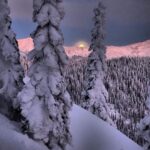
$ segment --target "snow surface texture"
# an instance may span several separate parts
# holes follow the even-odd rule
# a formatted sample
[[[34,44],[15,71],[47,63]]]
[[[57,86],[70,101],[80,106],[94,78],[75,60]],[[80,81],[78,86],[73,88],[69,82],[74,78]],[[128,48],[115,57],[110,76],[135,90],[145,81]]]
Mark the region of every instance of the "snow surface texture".
[[[71,124],[71,132],[73,136],[73,142],[74,148],[68,148],[68,150],[142,150],[142,148],[136,144],[124,135],[118,131],[114,128],[109,125],[105,122],[93,115],[79,107],[75,105],[74,104],[72,111],[70,112]]]
[[[142,148],[128,138],[118,131],[103,121],[81,108],[75,105],[74,105],[71,111],[70,112],[70,129],[72,136],[73,141],[72,146],[67,146],[66,150],[142,150]],[[2,123],[0,127],[0,150],[48,150],[44,145],[36,142],[28,138],[27,136],[20,133],[17,126],[6,118],[4,116],[0,115],[0,123]]]
[[[94,20],[95,26],[92,31],[92,39],[90,47],[90,51],[91,49],[92,51],[88,58],[87,66],[87,70],[85,74],[85,92],[83,93],[85,101],[83,105],[83,107],[89,110],[94,114],[106,121],[115,126],[111,118],[110,117],[110,111],[107,103],[106,102],[107,98],[108,100],[108,93],[105,87],[103,82],[104,78],[104,73],[106,69],[106,65],[105,58],[106,49],[104,45],[104,23],[105,13],[105,9],[101,2],[100,2],[97,8],[95,9],[94,10],[94,16],[95,14]]]
[[[144,117],[138,125],[139,130],[140,132],[139,133],[143,138],[146,142],[145,147],[146,150],[150,150],[150,86],[149,88],[149,94],[148,98],[146,102],[146,105],[148,109],[146,116]]]
[[[48,150],[45,146],[29,139],[27,135],[23,135],[20,131],[19,126],[17,126],[17,123],[13,122],[7,119],[7,118],[0,114],[0,125],[1,123],[0,128],[0,150]]]
[[[19,61],[20,59],[20,57],[17,42],[15,36],[15,35],[11,29],[11,20],[9,16],[10,12],[10,11],[7,4],[7,0],[1,0],[0,3],[0,69],[1,67],[0,76],[0,94],[4,96],[7,101],[9,101],[9,105],[10,105],[16,108],[17,106],[18,108],[19,103],[17,103],[17,98],[16,100],[17,94],[21,89],[23,85],[23,80],[22,82],[23,74],[23,69]]]
[[[26,118],[26,132],[34,139],[40,141],[44,143],[52,150],[64,150],[66,145],[71,142],[71,136],[69,130],[69,120],[68,113],[71,108],[72,104],[70,98],[70,96],[67,91],[63,76],[62,69],[67,63],[68,59],[65,53],[63,46],[63,37],[60,29],[59,28],[60,23],[63,18],[64,14],[63,7],[62,9],[61,4],[62,0],[34,0],[33,3],[34,12],[33,17],[34,21],[38,23],[38,27],[34,33],[32,33],[32,37],[34,42],[35,49],[29,54],[29,58],[32,63],[27,74],[29,75],[25,80],[26,83],[23,90],[19,94],[18,96],[21,102],[22,115]]]

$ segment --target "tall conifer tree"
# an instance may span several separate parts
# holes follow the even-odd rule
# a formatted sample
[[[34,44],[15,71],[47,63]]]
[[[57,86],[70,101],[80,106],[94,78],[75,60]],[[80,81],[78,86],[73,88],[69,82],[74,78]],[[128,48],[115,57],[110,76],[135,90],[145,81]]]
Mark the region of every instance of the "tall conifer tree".
[[[106,67],[105,57],[106,49],[104,42],[104,38],[105,36],[104,32],[105,18],[105,8],[101,2],[99,2],[98,6],[95,10],[94,8],[94,15],[95,15],[93,19],[94,21],[94,27],[92,31],[92,38],[90,48],[91,54],[89,55],[88,60],[87,67],[85,75],[85,89],[86,89],[84,93],[84,104],[83,104],[85,108],[90,110],[93,113],[104,120],[110,123],[111,124],[113,124],[112,120],[110,118],[110,111],[108,105],[106,101],[108,98],[108,93],[106,89],[103,81],[104,79]]]
[[[70,97],[67,91],[63,76],[62,67],[67,64],[68,59],[65,53],[63,46],[63,37],[62,33],[60,29],[60,23],[64,16],[64,10],[62,6],[62,0],[33,0],[33,9],[34,7],[33,19],[38,25],[37,29],[32,35],[33,40],[35,48],[29,55],[30,60],[32,60],[31,68],[30,66],[28,73],[29,78],[25,80],[26,84],[23,90],[19,95],[19,97],[22,103],[22,114],[25,118],[29,127],[27,130],[32,137],[37,140],[42,141],[52,150],[65,150],[66,145],[70,142],[71,136],[69,130],[69,118],[68,113],[71,107],[71,102]]]

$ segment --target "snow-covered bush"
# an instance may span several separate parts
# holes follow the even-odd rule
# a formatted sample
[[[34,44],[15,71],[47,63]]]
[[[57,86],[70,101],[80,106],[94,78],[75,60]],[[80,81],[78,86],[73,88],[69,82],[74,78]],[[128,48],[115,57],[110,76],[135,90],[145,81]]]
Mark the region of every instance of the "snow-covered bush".
[[[18,96],[21,102],[22,115],[23,115],[26,121],[25,123],[26,129],[29,135],[33,137],[33,139],[40,141],[44,143],[52,150],[65,150],[66,145],[71,142],[71,136],[69,130],[69,119],[68,112],[70,111],[72,104],[68,93],[66,87],[65,81],[63,77],[63,73],[62,68],[67,64],[68,60],[63,47],[63,37],[61,31],[59,27],[60,23],[64,16],[64,11],[62,7],[62,0],[53,0],[49,1],[41,0],[33,0],[33,6],[34,10],[33,19],[38,25],[36,31],[31,35],[33,39],[35,48],[28,56],[31,62],[32,62],[28,72],[28,77],[25,78],[25,83],[24,89],[20,92]]]
[[[17,102],[17,98],[16,98],[18,93],[21,89],[23,85],[23,80],[22,82],[23,76],[23,69],[20,63],[20,56],[18,48],[18,46],[14,32],[11,29],[11,20],[10,15],[9,17],[10,11],[8,5],[7,0],[1,0],[0,3],[0,70],[1,68],[0,75],[0,89],[1,101],[5,99],[7,104],[16,109],[19,105],[19,102]],[[0,101],[0,105],[2,104]]]
[[[27,53],[21,52],[20,50],[20,61],[23,67],[25,73],[27,73],[31,63],[28,59]]]
[[[95,9],[94,10],[94,27],[92,31],[92,38],[90,48],[91,52],[88,58],[87,67],[84,79],[85,81],[85,91],[83,92],[84,98],[83,107],[89,110],[96,115],[106,121],[113,125],[114,124],[110,117],[110,110],[106,101],[107,101],[108,97],[108,93],[104,85],[103,81],[105,74],[106,66],[105,57],[106,49],[104,43],[104,33],[105,13],[105,8],[101,2],[97,5],[99,6]]]
[[[149,94],[148,98],[146,102],[147,109],[148,109],[146,113],[146,116],[142,119],[141,120],[139,124],[138,123],[138,128],[140,131],[139,132],[142,137],[145,141],[146,142],[145,147],[146,150],[150,150],[150,87],[149,89]]]

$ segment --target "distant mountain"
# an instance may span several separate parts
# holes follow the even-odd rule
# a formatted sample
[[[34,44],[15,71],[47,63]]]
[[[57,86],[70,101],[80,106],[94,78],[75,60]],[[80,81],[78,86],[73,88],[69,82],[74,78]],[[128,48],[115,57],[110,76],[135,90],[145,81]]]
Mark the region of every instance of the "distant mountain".
[[[64,47],[66,52],[69,57],[71,57],[75,55],[79,56],[83,56],[84,57],[88,56],[89,52],[87,48],[80,48],[76,46],[72,47]],[[18,39],[19,48],[22,52],[27,53],[33,49],[34,49],[34,47],[33,40],[31,38],[28,38],[24,39]]]
[[[108,59],[116,58],[124,56],[128,56],[133,57],[137,56],[142,57],[149,56],[150,58],[150,40],[145,41],[125,46],[107,46],[107,52],[106,54]],[[79,56],[83,56],[84,57],[88,56],[90,52],[89,52],[87,48],[82,48],[75,46],[71,46],[73,47],[64,47],[68,56],[71,57],[75,55]],[[24,39],[20,39],[18,40],[19,48],[22,52],[27,53],[33,49],[34,47],[33,40],[31,38],[28,38]]]
[[[109,59],[118,57],[127,56],[135,57],[136,56],[143,57],[147,56],[150,57],[150,40],[148,40],[146,41],[137,43],[125,46],[109,46],[107,50],[107,56]]]
[[[23,39],[18,39],[18,42],[19,48],[22,52],[27,53],[33,49],[34,47],[33,40],[30,38],[27,38]]]

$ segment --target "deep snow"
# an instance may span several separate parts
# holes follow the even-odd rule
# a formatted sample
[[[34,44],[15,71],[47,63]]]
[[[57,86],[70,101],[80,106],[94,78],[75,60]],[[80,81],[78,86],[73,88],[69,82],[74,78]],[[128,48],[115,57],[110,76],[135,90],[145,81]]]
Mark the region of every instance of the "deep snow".
[[[67,147],[67,150],[142,150],[142,148],[135,143],[117,130],[95,116],[85,110],[84,110],[78,106],[74,105],[70,113],[71,124],[70,125],[70,129],[73,136],[73,140],[72,147],[70,146]],[[48,150],[45,146],[34,141],[30,139],[25,135],[21,134],[14,123],[10,121],[6,118],[4,116],[0,115],[0,150]]]

